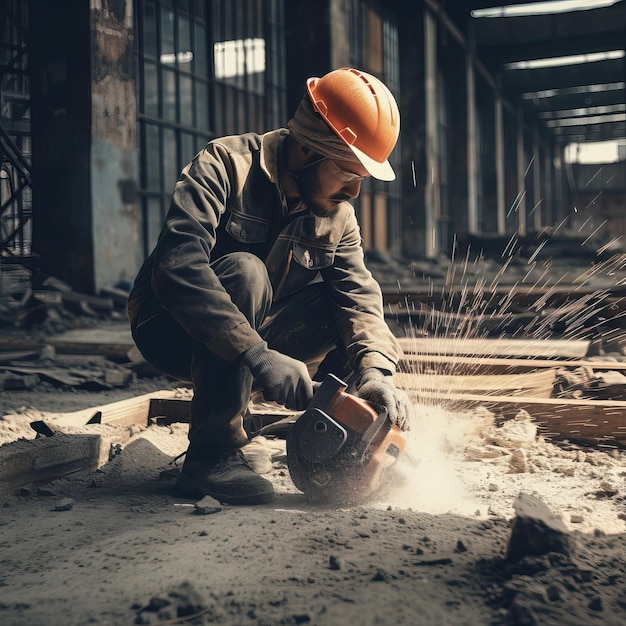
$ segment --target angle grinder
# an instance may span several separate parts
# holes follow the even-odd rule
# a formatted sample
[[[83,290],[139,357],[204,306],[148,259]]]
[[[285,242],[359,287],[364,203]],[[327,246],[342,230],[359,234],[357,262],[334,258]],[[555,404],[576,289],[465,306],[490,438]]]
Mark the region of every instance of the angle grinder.
[[[406,441],[404,433],[389,420],[386,408],[369,402],[346,392],[348,385],[333,374],[328,374],[316,392],[308,408],[289,429],[286,443],[288,467],[293,484],[310,499],[317,501],[354,501],[363,500],[377,491],[386,481],[393,466],[404,449]]]

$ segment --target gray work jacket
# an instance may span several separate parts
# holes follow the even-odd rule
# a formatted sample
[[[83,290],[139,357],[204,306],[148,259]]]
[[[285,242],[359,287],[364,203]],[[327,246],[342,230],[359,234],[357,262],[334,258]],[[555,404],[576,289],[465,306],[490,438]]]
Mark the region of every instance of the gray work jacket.
[[[174,191],[171,204],[156,246],[141,268],[130,296],[128,311],[131,319],[143,301],[153,294],[187,333],[221,358],[232,361],[262,339],[232,302],[209,264],[225,254],[240,251],[250,252],[264,261],[272,283],[275,301],[292,294],[321,277],[328,289],[339,331],[347,349],[351,367],[357,373],[370,366],[394,371],[401,354],[399,344],[384,320],[380,287],[365,265],[359,227],[353,206],[346,201],[337,205],[337,212],[331,217],[316,217],[300,204],[290,212],[278,182],[279,145],[289,131],[279,129],[263,135],[251,133],[212,140],[184,169]]]

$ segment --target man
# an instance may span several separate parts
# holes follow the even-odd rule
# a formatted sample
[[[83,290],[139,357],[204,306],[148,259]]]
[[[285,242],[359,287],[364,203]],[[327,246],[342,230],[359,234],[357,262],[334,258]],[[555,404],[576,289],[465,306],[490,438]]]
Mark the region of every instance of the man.
[[[286,129],[220,138],[210,142],[184,169],[174,191],[170,208],[156,247],[141,268],[129,298],[128,312],[134,339],[144,358],[162,373],[193,383],[189,444],[177,487],[191,497],[210,495],[225,503],[248,504],[272,501],[274,493],[272,483],[252,470],[240,449],[249,441],[242,423],[254,383],[263,390],[264,397],[295,410],[305,410],[316,388],[307,368],[317,366],[316,381],[329,372],[354,381],[357,395],[387,406],[391,419],[403,429],[408,427],[408,399],[394,384],[392,376],[402,352],[383,318],[381,290],[364,264],[358,224],[350,200],[358,196],[362,180],[370,175],[386,181],[396,177],[387,159],[398,140],[400,114],[391,92],[374,76],[346,67],[307,81],[307,91]]]

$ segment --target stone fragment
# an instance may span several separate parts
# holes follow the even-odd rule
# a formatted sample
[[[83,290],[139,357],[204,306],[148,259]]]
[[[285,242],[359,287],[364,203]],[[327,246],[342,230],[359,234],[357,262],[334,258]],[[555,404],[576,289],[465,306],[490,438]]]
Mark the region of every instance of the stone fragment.
[[[528,471],[528,467],[527,454],[526,450],[521,449],[517,449],[512,451],[511,456],[509,462],[509,473],[524,473]]]
[[[533,555],[541,555],[551,552],[555,552],[569,556],[573,550],[574,542],[563,521],[552,513],[545,503],[533,496],[521,493],[514,505],[516,515],[513,521],[506,556],[509,561],[516,562],[526,556]]]
[[[74,501],[70,498],[63,498],[56,502],[54,510],[57,511],[67,511],[72,510],[74,505]]]
[[[509,451],[501,447],[494,445],[486,445],[476,446],[470,445],[465,447],[464,451],[465,457],[469,460],[497,459],[508,455]]]
[[[596,496],[598,499],[605,498],[611,498],[619,493],[619,487],[611,481],[602,481],[600,485],[600,489],[596,492]]]
[[[526,410],[521,410],[514,418],[503,423],[501,427],[494,430],[491,435],[492,442],[498,446],[509,449],[516,448],[528,448],[535,444],[537,437],[537,425],[532,419]]]
[[[220,502],[210,496],[206,496],[194,504],[194,514],[201,515],[207,515],[220,512],[224,509],[223,508]]]

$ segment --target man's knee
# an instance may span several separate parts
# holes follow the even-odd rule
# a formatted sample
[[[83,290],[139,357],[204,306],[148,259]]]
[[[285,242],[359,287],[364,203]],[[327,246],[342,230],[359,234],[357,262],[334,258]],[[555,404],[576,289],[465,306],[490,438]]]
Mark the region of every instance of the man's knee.
[[[213,263],[212,267],[224,287],[237,307],[245,314],[249,321],[256,320],[255,325],[261,322],[267,313],[271,304],[273,295],[272,288],[267,269],[263,261],[254,255],[246,252],[238,252],[225,255]]]
[[[250,253],[245,252],[229,253],[216,261],[212,265],[213,269],[219,277],[223,284],[235,282],[248,284],[252,286],[267,283],[269,284],[269,278],[266,266],[261,259]]]

